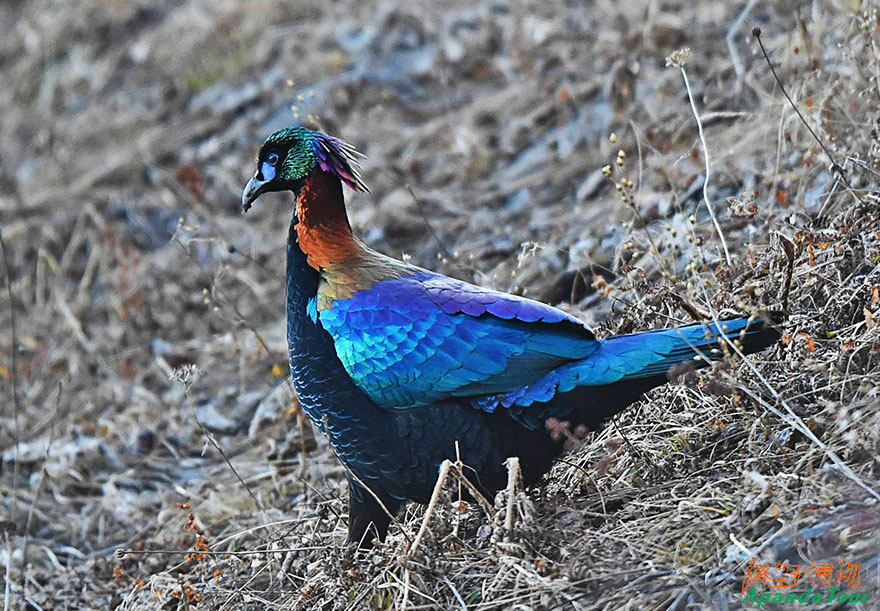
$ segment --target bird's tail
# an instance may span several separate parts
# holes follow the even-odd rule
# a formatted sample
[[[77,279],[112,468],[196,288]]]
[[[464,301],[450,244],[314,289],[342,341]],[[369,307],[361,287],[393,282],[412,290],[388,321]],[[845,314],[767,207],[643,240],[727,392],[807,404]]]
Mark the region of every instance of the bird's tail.
[[[549,402],[577,388],[589,393],[591,388],[630,383],[628,387],[640,394],[667,381],[680,371],[675,366],[687,363],[695,367],[705,366],[709,360],[717,360],[733,350],[724,337],[745,354],[756,352],[774,343],[780,338],[779,325],[784,318],[784,313],[770,313],[759,317],[731,319],[713,323],[697,323],[673,328],[612,337],[601,341],[599,347],[586,358],[568,363],[552,371],[537,382],[500,398],[502,407],[516,406],[527,407],[535,403]],[[580,396],[576,393],[569,398],[576,400]]]
[[[767,313],[759,317],[731,319],[713,323],[697,323],[674,328],[612,337],[601,341],[599,348],[587,358],[566,364],[550,373],[538,382],[503,398],[502,405],[508,408],[511,415],[529,429],[541,427],[548,416],[593,427],[617,413],[635,401],[645,392],[668,381],[684,369],[678,366],[686,363],[698,368],[733,351],[725,337],[743,354],[754,353],[773,344],[780,338],[779,324],[784,320],[784,313]]]
[[[775,343],[780,337],[779,325],[784,318],[784,313],[774,312],[759,317],[730,319],[714,323],[699,323],[673,328],[612,337],[605,341],[601,349],[602,356],[620,368],[621,380],[636,380],[665,374],[671,377],[677,365],[690,364],[697,367],[706,365],[708,360],[717,360],[734,351],[724,337],[744,354],[750,354],[761,350]]]

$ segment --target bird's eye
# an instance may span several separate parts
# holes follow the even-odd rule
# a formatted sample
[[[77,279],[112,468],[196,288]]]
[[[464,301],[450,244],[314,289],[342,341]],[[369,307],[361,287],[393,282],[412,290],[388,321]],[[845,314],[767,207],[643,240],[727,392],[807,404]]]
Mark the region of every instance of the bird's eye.
[[[266,160],[270,165],[275,166],[279,160],[279,156],[275,153],[274,152],[269,154],[266,158]]]

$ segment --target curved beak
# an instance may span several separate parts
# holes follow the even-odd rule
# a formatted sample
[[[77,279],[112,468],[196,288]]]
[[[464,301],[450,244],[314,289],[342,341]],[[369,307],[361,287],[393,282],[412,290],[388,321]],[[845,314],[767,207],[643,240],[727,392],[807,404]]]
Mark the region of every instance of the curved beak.
[[[250,208],[253,202],[258,198],[269,181],[262,181],[257,178],[257,173],[250,180],[245,187],[242,194],[242,211],[247,212]]]

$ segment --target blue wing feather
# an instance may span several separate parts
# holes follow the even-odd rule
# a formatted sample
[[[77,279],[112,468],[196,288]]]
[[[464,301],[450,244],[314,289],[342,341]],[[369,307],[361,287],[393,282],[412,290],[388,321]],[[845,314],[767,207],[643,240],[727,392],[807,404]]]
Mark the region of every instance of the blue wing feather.
[[[478,397],[511,392],[537,381],[554,369],[573,359],[583,359],[599,347],[592,331],[581,322],[558,309],[531,300],[484,289],[429,272],[420,272],[409,276],[380,281],[368,289],[356,292],[349,299],[335,300],[330,307],[319,312],[320,324],[333,336],[337,354],[354,382],[367,393],[374,402],[384,407],[403,408],[430,404],[453,397]]]
[[[761,324],[750,328],[748,319],[726,320],[720,326],[699,324],[597,340],[588,326],[560,310],[531,300],[484,289],[430,272],[421,271],[407,276],[379,281],[368,289],[355,292],[350,298],[333,300],[331,306],[318,312],[319,323],[332,335],[337,354],[352,379],[377,405],[389,408],[406,408],[427,405],[457,398],[470,399],[474,405],[491,412],[499,406],[520,408],[547,402],[578,387],[607,385],[624,380],[643,379],[666,374],[672,366],[718,347],[718,336],[740,334],[754,345],[768,345],[771,336]]]

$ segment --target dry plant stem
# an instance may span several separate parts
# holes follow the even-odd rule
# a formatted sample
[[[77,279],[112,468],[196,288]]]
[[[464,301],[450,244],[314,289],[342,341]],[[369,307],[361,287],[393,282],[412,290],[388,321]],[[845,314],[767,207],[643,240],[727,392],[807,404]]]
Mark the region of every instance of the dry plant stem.
[[[743,388],[744,392],[766,409],[803,434],[828,456],[835,465],[852,481],[867,492],[872,497],[880,502],[880,494],[869,486],[832,450],[818,438],[784,400],[769,384],[750,362],[749,367],[769,390],[774,397],[785,409],[787,413],[783,413],[750,389]],[[744,356],[740,353],[743,359],[748,363]],[[739,352],[738,348],[733,348]]]
[[[513,526],[515,498],[516,484],[519,479],[521,472],[519,458],[514,456],[508,458],[505,462],[508,472],[508,478],[506,491],[507,503],[504,526],[505,532],[505,542],[511,542],[511,534]]]
[[[744,74],[744,66],[740,55],[736,48],[734,40],[743,23],[757,2],[757,0],[749,0],[748,4],[744,7],[737,17],[733,24],[729,29],[725,37],[728,48],[737,77],[737,91],[741,90],[741,85]]]
[[[13,465],[11,499],[17,498],[17,488],[19,461],[18,456],[18,448],[20,437],[20,429],[19,418],[20,408],[17,390],[17,354],[16,345],[17,341],[15,312],[11,282],[11,275],[5,242],[0,231],[0,251],[3,259],[5,280],[10,310],[11,344],[11,387],[13,411]],[[11,544],[7,534],[5,535],[7,546],[7,557],[4,594],[4,610],[9,609],[11,591],[12,571],[12,553]],[[23,577],[26,559],[23,553],[22,564],[22,575]]]
[[[491,504],[463,473],[457,465],[452,465],[451,472],[458,480],[463,485],[464,485],[481,506],[490,518],[494,518],[495,512]]]
[[[729,540],[738,548],[750,558],[754,557],[754,553],[746,547],[743,543],[739,541],[735,535],[731,532],[729,535]]]
[[[743,544],[730,532],[730,539],[735,545],[748,554],[748,557],[739,562],[739,566],[742,567],[746,565],[750,559],[757,557],[779,537],[785,533],[785,528],[779,528],[779,529],[762,542],[760,546],[753,550],[751,550]]]
[[[284,559],[276,577],[279,581],[283,581],[285,577],[288,573],[291,565],[294,559],[294,553],[291,551],[286,551]]]
[[[419,530],[409,546],[409,554],[414,553],[418,547],[427,530],[431,518],[436,509],[436,505],[446,479],[451,474],[457,478],[460,484],[464,485],[481,506],[490,518],[494,517],[495,513],[488,501],[479,491],[464,475],[460,468],[455,465],[449,459],[445,459],[440,466],[437,479],[428,504]],[[509,474],[508,487],[510,487],[511,477],[514,484],[519,474],[518,459],[512,458],[516,463],[516,469],[514,473],[508,461]]]
[[[62,385],[59,381],[56,399],[55,414],[50,426],[50,433],[43,459],[43,464],[41,468],[41,476],[31,501],[25,524],[22,547],[22,573],[23,583],[26,582],[25,575],[25,570],[28,565],[28,549],[30,528],[36,504],[48,475],[45,467],[48,461],[50,449],[54,441],[55,431],[55,423],[58,421],[60,412],[60,398],[62,390]]]
[[[806,120],[790,96],[781,80],[778,76],[761,39],[761,28],[755,27],[752,31],[753,35],[757,40],[763,56],[769,67],[774,78],[788,101],[804,125],[831,162],[833,171],[837,174],[849,191],[860,204],[865,205],[867,204],[853,188],[846,176],[843,169]]]
[[[795,243],[783,234],[778,233],[778,238],[782,246],[787,260],[785,280],[782,289],[781,302],[783,312],[788,311],[789,297],[793,279],[795,260]]]
[[[248,321],[246,317],[242,314],[237,305],[229,301],[227,302],[221,295],[222,303],[229,306],[238,317],[242,325],[250,331],[257,339],[261,348],[270,359],[274,358],[260,334]],[[294,396],[296,395],[289,376],[287,376],[285,381]],[[212,288],[212,295],[214,294],[214,290]]]
[[[4,583],[4,611],[8,611],[10,608],[11,594],[12,569],[12,551],[10,539],[7,531],[4,531],[4,537],[6,545],[6,557]]]
[[[258,341],[258,345],[267,356],[269,358],[274,360],[274,355],[269,351],[268,346],[260,334],[256,329],[247,319],[237,306],[232,300],[226,300],[221,292],[212,285],[210,292],[211,297],[216,301],[222,305],[228,306],[238,318],[238,322],[251,332]],[[198,264],[198,259],[191,251],[187,243],[184,243],[180,238],[180,225],[177,226],[171,240],[174,241],[194,264]],[[296,395],[290,377],[286,375],[285,382],[294,397]]]
[[[421,526],[415,538],[408,549],[411,556],[417,549],[426,531],[430,520],[434,512],[441,492],[446,479],[453,468],[453,464],[449,459],[445,459],[440,466],[437,480],[433,491],[425,512]],[[410,569],[407,567],[404,574],[404,589],[400,607],[403,611],[407,608],[411,578]]]
[[[261,573],[269,567],[269,563],[267,561],[259,570],[255,571],[253,575],[243,584],[235,590],[233,590],[224,602],[219,608],[220,611],[227,609],[235,597],[238,596],[244,598],[244,594],[245,588],[257,579]]]
[[[638,168],[638,176],[636,186],[637,191],[640,189],[643,183],[643,170],[644,162],[641,141],[638,131],[634,122],[629,120],[629,125],[633,133],[637,148]]]
[[[552,591],[555,589],[546,577],[543,577],[533,570],[529,570],[516,563],[512,557],[508,556],[501,556],[500,560],[528,579],[536,581],[544,585],[547,589]],[[584,609],[581,605],[577,603],[574,598],[562,591],[557,592],[570,603],[572,608],[577,610]]]
[[[706,320],[710,317],[702,312],[685,297],[670,288],[669,294],[692,318],[695,321],[702,321]],[[668,316],[667,316],[668,320],[675,320]]]
[[[410,572],[408,568],[405,573],[404,586],[404,596],[401,601],[400,609],[404,610],[409,609],[437,609],[439,604],[438,600],[432,597],[425,592],[412,586],[410,580]],[[408,595],[409,591],[413,591],[431,604],[426,605],[410,606],[408,604]],[[397,579],[396,575],[392,574],[388,576],[392,579]],[[352,608],[356,607],[348,607]]]
[[[19,413],[20,409],[17,385],[17,355],[16,344],[17,340],[15,311],[11,283],[11,275],[9,265],[9,258],[7,254],[6,244],[0,230],[0,250],[3,260],[5,282],[10,311],[11,350],[10,350],[11,384],[14,428],[13,441],[14,462],[13,467],[13,486],[12,495],[15,499],[15,487],[17,480],[17,470],[18,464],[17,453],[19,438]]]
[[[709,200],[707,190],[710,177],[710,161],[708,148],[706,143],[701,119],[697,110],[695,102],[684,65],[681,65],[680,68],[686,88],[692,112],[695,118],[697,124],[699,137],[702,144],[705,169],[705,175],[702,190],[703,198],[712,221],[720,240],[724,252],[727,265],[731,264],[730,256],[727,244],[714,210]]]
[[[453,529],[453,536],[458,538],[460,529],[461,517],[461,511],[455,511],[455,523]],[[457,439],[455,443],[456,456],[455,467],[461,472],[463,463],[462,463],[460,455],[460,446]],[[463,502],[462,495],[462,484],[460,479],[458,479],[457,494],[458,507],[461,507]]]
[[[453,257],[446,247],[443,241],[441,240],[429,218],[424,208],[423,202],[415,194],[411,186],[407,185],[406,189],[416,204],[420,214],[425,224],[429,230],[440,251],[447,260],[452,259]]]
[[[59,296],[56,300],[56,307],[70,327],[73,335],[84,351],[92,357],[98,366],[107,376],[111,380],[115,382],[119,382],[121,377],[112,369],[85,334],[81,325],[76,316],[65,299]]]
[[[446,479],[453,467],[452,463],[449,459],[445,459],[440,465],[438,477],[436,481],[435,486],[425,512],[421,526],[409,549],[410,554],[414,553],[418,547],[427,530],[428,524],[435,510],[436,505],[444,483]]]
[[[301,406],[298,406],[297,413],[297,421],[300,432],[300,462],[299,475],[300,479],[305,479],[307,468],[306,457],[308,452],[307,439],[307,423]]]
[[[6,244],[0,231],[0,251],[2,255],[4,267],[4,275],[8,300],[10,309],[10,320],[11,342],[10,356],[11,374],[11,386],[14,428],[13,435],[13,447],[14,459],[13,468],[12,497],[16,498],[16,488],[18,464],[17,454],[20,435],[19,424],[19,416],[20,408],[17,385],[17,354],[16,345],[17,341],[15,312],[11,282],[11,275],[9,265],[9,258],[7,254]]]
[[[401,601],[400,607],[401,611],[405,611],[407,607],[410,588],[411,577],[409,568],[406,568],[404,575],[404,588],[403,595]]]
[[[654,463],[645,455],[642,454],[630,441],[617,422],[617,418],[613,417],[611,422],[617,432],[622,438],[632,454],[640,459],[645,465],[653,467]],[[697,320],[703,320],[703,318],[697,318]]]
[[[240,323],[246,328],[257,338],[258,344],[270,360],[274,360],[274,356],[270,352],[266,343],[260,334],[242,313],[234,302],[225,300],[222,295],[213,285],[210,291],[212,296],[221,304],[229,306],[238,318]],[[304,480],[306,473],[307,438],[308,433],[301,407],[297,412],[297,421],[300,431],[300,445],[301,459],[299,471],[299,478]],[[172,238],[191,260],[197,262],[196,258],[185,243],[179,238],[180,225],[178,225]],[[296,397],[296,393],[289,375],[283,379],[292,396]]]
[[[597,494],[599,498],[599,502],[602,508],[603,513],[607,513],[605,500],[599,487],[597,482],[593,478],[587,470],[580,466],[563,458],[558,458],[557,461],[567,465],[581,472],[593,487],[593,489]]]
[[[626,201],[633,211],[641,226],[651,247],[652,254],[656,261],[659,269],[664,278],[671,282],[675,279],[666,268],[663,260],[660,255],[660,251],[656,244],[650,231],[649,225],[641,214],[635,202],[632,198],[627,198]],[[617,173],[620,174],[619,168]]]
[[[199,551],[199,553],[208,556],[215,556],[220,558],[231,557],[243,557],[259,555],[267,555],[283,553],[292,553],[313,550],[324,549],[324,546],[304,546],[300,547],[258,550],[228,551],[210,551],[212,550]],[[114,551],[114,558],[120,560],[128,556],[173,555],[185,555],[193,552],[189,549],[136,550],[120,548]]]
[[[199,428],[211,444],[220,454],[232,472],[245,489],[263,515],[265,520],[269,519],[262,504],[235,468],[226,454],[219,444],[214,436],[204,425],[197,416],[191,394],[190,383],[184,383],[184,387],[185,393],[190,409],[193,418]]]
[[[292,524],[298,525],[307,521],[319,517],[317,512],[304,517],[281,520],[269,523],[259,524],[250,528],[234,533],[214,543],[213,547],[217,548],[234,539],[253,532],[277,526]]]
[[[776,155],[773,173],[773,181],[770,187],[769,193],[773,196],[777,193],[780,173],[780,169],[783,150],[785,127],[787,121],[786,114],[784,107],[781,107],[780,117],[776,136],[777,140],[776,151]],[[771,196],[771,207],[776,206],[775,198]]]
[[[297,422],[300,432],[300,459],[299,476],[301,480],[305,478],[307,467],[306,458],[308,451],[307,443],[309,434],[301,406],[297,405]],[[274,359],[273,355],[269,352],[267,345],[259,333],[247,320],[235,304],[229,301],[228,304],[244,326],[257,338],[259,345],[270,359]],[[291,380],[290,375],[286,375],[284,382],[293,397],[297,397],[296,392]]]
[[[446,575],[441,574],[441,578],[444,583],[449,587],[460,606],[463,611],[467,611],[467,606],[464,600],[460,594],[452,583]]]
[[[848,156],[845,159],[845,163],[849,162],[860,167],[864,171],[869,173],[873,175],[877,178],[880,178],[880,172],[876,171],[866,164],[863,160],[856,157]],[[878,77],[877,81],[880,81],[880,77]]]

